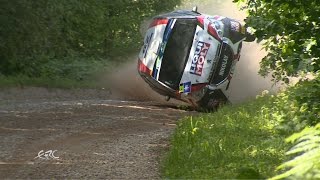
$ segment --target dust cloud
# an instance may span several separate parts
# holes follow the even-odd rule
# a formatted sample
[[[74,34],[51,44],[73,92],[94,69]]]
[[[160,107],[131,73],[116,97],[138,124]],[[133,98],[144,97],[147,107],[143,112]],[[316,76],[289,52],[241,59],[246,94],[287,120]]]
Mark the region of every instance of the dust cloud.
[[[108,86],[112,93],[112,97],[120,99],[129,100],[152,101],[163,101],[165,97],[163,97],[152,90],[147,83],[145,83],[138,73],[137,68],[137,63],[138,55],[129,57],[128,62],[115,70],[108,74],[104,80],[108,82]]]
[[[266,53],[258,43],[248,43],[244,41],[240,60],[237,65],[232,81],[231,80],[229,91],[227,95],[232,103],[238,103],[253,98],[264,90],[268,90],[271,92],[275,92],[278,88],[271,82],[270,78],[264,78],[258,75],[259,63]],[[130,57],[128,63],[119,68],[111,73],[107,74],[104,79],[108,84],[114,97],[124,99],[146,101],[159,101],[164,102],[164,97],[155,92],[142,80],[137,71],[137,61],[138,51],[134,56]],[[239,11],[235,4],[230,0],[193,0],[195,1],[187,0],[185,4],[176,9],[192,9],[193,6],[197,5],[199,12],[212,15],[221,15],[240,20],[245,19],[245,13]],[[142,23],[141,33],[145,32],[149,20],[146,21]]]

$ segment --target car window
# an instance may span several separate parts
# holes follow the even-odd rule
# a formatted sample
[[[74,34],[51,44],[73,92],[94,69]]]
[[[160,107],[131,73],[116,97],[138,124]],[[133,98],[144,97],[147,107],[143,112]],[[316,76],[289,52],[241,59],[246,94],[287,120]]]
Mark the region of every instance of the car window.
[[[177,20],[166,45],[162,61],[161,68],[159,76],[159,80],[167,85],[173,89],[177,90],[179,86],[180,80],[183,73],[192,44],[197,23],[196,19],[178,19]]]

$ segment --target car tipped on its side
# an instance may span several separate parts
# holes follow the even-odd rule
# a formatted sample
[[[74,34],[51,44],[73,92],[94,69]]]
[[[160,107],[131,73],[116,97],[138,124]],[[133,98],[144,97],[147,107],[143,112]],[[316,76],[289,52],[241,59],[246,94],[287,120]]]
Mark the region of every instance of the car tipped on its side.
[[[222,105],[229,102],[225,94],[229,90],[229,85],[233,76],[236,64],[239,60],[243,41],[254,41],[255,37],[248,33],[246,27],[238,21],[230,18],[217,15],[213,16],[199,13],[195,9],[191,11],[183,10],[179,10],[164,14],[154,17],[145,35],[144,43],[139,54],[138,65],[138,71],[141,76],[150,86],[154,90],[169,99],[174,98],[188,103],[195,107],[205,109],[213,110]]]

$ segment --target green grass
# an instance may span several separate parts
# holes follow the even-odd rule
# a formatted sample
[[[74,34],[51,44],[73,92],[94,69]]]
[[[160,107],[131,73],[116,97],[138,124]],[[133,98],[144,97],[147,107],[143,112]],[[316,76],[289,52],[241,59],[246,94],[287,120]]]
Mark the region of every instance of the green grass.
[[[284,143],[285,134],[279,134],[273,129],[277,125],[277,121],[270,121],[270,116],[268,108],[272,106],[273,99],[269,96],[265,96],[253,101],[236,106],[227,106],[214,113],[202,114],[196,117],[186,117],[180,121],[171,141],[172,145],[163,163],[162,173],[164,178],[194,179],[211,178],[223,179],[228,178],[264,178],[275,176],[275,169],[285,158],[284,154],[288,146]]]

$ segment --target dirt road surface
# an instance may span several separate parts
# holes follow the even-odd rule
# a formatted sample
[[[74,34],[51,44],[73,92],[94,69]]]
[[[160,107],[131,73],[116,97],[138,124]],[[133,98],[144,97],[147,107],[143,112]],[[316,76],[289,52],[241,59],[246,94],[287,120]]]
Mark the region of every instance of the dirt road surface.
[[[178,119],[187,115],[195,114],[195,112],[189,112],[177,109],[174,105],[152,102],[129,101],[112,99],[107,91],[87,90],[48,90],[41,88],[29,88],[25,89],[14,89],[0,90],[0,179],[8,178],[12,179],[21,178],[35,179],[62,178],[71,178],[75,179],[82,178],[127,179],[160,179],[159,164],[160,158],[168,148],[168,137],[172,133]],[[52,150],[51,157],[48,151]]]

